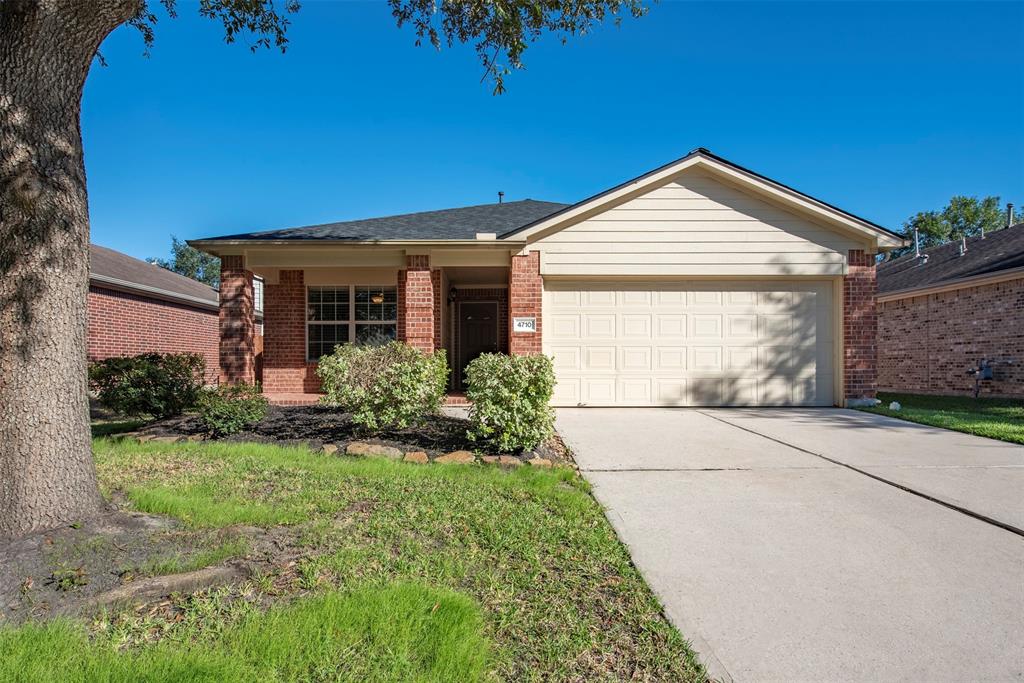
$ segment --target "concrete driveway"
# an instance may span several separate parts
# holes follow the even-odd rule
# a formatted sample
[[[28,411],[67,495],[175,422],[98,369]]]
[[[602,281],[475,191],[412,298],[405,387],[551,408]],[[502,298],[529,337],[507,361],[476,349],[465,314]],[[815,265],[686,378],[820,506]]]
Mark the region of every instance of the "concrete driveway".
[[[674,622],[718,679],[744,681],[983,681],[1024,681],[1024,462],[1023,447],[844,409],[559,409],[557,425],[623,541]]]

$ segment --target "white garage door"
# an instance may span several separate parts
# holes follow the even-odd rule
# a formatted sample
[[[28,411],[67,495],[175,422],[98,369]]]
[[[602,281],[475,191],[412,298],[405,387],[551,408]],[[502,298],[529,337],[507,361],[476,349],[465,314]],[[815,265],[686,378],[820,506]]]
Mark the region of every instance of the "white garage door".
[[[553,403],[560,406],[801,405],[833,405],[833,287],[831,282],[702,282],[698,281],[633,284],[546,280],[545,289],[543,338],[545,353],[553,356],[558,380]]]

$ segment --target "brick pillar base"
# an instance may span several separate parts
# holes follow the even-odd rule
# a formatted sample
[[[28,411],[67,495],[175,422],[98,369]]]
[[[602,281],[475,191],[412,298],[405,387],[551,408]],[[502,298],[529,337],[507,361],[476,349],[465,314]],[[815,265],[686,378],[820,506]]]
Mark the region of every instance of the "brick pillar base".
[[[399,272],[397,299],[398,306],[397,333],[398,339],[425,352],[433,352],[439,340],[435,340],[435,331],[434,280],[430,268],[429,255],[406,255],[406,269]]]
[[[219,312],[220,344],[219,350],[220,362],[220,379],[222,383],[251,383],[255,381],[255,353],[254,340],[255,330],[252,273],[245,269],[244,256],[223,256],[221,260],[221,278]]]
[[[848,254],[848,273],[844,278],[843,317],[844,347],[844,397],[847,403],[858,400],[874,398],[877,390],[877,324],[876,301],[877,287],[874,255],[867,254],[862,250],[850,250]]]
[[[542,352],[542,300],[543,284],[540,272],[540,254],[536,250],[527,254],[512,257],[509,278],[509,353],[513,355],[521,355],[538,354]],[[535,333],[512,331],[513,321],[517,317],[531,317],[535,319]]]

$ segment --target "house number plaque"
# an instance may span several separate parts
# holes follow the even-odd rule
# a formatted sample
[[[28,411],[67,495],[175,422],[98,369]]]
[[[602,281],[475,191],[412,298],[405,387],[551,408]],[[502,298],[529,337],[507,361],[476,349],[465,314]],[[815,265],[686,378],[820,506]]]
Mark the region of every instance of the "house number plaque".
[[[513,319],[513,331],[521,333],[536,333],[536,319],[533,317],[517,317]]]

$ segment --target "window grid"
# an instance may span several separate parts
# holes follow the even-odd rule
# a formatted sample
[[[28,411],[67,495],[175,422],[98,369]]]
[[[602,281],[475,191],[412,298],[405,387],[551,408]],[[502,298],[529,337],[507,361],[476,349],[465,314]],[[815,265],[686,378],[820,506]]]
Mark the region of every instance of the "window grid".
[[[381,344],[397,338],[397,287],[387,286],[350,285],[343,286],[307,287],[307,361],[314,361],[333,352],[335,346],[346,343],[363,344]]]

